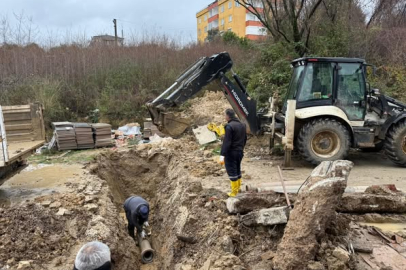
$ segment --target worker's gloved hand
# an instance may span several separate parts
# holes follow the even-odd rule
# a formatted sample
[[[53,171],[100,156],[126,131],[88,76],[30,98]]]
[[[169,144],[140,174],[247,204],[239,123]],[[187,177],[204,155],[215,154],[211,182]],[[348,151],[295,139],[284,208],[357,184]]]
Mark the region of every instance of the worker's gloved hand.
[[[142,224],[146,227],[149,227],[149,223],[148,222],[144,222],[144,224]]]
[[[225,157],[224,156],[220,156],[219,160],[219,164],[222,165],[226,164],[225,163]]]
[[[147,234],[146,235],[145,231],[142,231],[141,233],[141,237],[144,238],[146,238]]]

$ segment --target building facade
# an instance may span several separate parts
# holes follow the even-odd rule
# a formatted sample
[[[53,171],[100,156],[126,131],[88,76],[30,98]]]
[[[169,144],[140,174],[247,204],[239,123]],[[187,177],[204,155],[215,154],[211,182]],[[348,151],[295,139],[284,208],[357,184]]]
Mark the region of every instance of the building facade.
[[[221,34],[227,31],[232,31],[240,37],[246,37],[252,40],[258,40],[263,38],[266,34],[265,29],[259,20],[250,12],[234,0],[218,0],[213,2],[205,8],[200,11],[196,14],[197,22],[197,31],[198,41],[203,42],[207,40],[209,30],[218,30]],[[262,2],[257,0],[256,7],[261,8]]]

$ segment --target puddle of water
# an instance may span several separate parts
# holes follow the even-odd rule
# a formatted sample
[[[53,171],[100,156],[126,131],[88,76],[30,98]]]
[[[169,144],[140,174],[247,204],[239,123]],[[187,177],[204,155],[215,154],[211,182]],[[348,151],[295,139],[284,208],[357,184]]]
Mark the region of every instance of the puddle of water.
[[[406,232],[406,223],[372,223],[360,222],[359,224],[361,225],[372,226],[387,232],[397,232],[402,231]]]
[[[65,192],[69,190],[64,183],[72,182],[74,178],[78,178],[83,170],[81,165],[43,165],[31,165],[9,179],[0,187],[0,206],[11,206],[36,197],[52,194],[58,192]]]
[[[18,174],[14,176],[4,183],[3,188],[27,188],[31,189],[40,188],[54,188],[63,184],[67,182],[71,179],[76,177],[82,172],[81,165],[42,165],[38,167],[28,167]]]

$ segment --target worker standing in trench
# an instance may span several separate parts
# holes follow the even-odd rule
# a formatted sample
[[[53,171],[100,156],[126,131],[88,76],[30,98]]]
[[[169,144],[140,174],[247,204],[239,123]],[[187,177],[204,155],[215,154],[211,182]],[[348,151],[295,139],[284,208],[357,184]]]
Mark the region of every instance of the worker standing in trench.
[[[227,194],[230,197],[235,197],[238,193],[241,186],[241,181],[242,176],[241,171],[241,164],[243,157],[243,151],[246,144],[247,139],[246,128],[245,124],[239,121],[232,109],[227,109],[225,112],[225,117],[227,124],[225,127],[225,135],[222,146],[221,151],[220,162],[223,166],[225,163],[226,170],[230,180],[231,188],[231,192]]]
[[[125,201],[124,206],[125,211],[128,224],[128,230],[129,234],[132,238],[136,240],[135,238],[134,229],[137,228],[137,234],[144,238],[146,237],[146,233],[143,229],[143,226],[148,227],[149,225],[148,221],[149,213],[149,205],[146,200],[139,196],[131,196]]]

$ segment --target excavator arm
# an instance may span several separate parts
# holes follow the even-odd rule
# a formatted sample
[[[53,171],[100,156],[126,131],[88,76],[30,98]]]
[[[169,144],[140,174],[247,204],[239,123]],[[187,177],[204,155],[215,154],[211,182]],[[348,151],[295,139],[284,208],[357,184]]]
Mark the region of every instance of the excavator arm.
[[[183,103],[197,94],[207,85],[213,81],[218,81],[222,87],[222,91],[241,120],[246,123],[252,133],[256,135],[259,131],[259,122],[256,113],[256,102],[250,98],[248,94],[237,75],[233,72],[234,83],[225,75],[232,67],[233,63],[228,53],[224,52],[208,57],[204,57],[199,60],[180,75],[172,86],[167,89],[161,95],[151,102],[146,104],[151,116],[153,123],[163,132],[172,136],[180,136],[190,124],[189,120],[181,117],[171,112],[171,109],[178,107]]]

